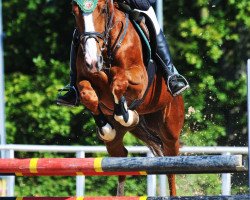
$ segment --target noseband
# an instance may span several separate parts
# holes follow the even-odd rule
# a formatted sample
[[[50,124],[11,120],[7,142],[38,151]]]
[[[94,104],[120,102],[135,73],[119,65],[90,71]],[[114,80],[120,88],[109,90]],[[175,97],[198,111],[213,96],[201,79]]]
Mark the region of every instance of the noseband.
[[[105,29],[102,33],[98,32],[85,32],[80,35],[80,43],[84,56],[85,54],[85,45],[88,39],[95,39],[99,46],[99,47],[101,54],[98,61],[98,65],[102,65],[100,68],[103,69],[108,69],[112,66],[113,59],[118,49],[121,45],[123,40],[124,40],[128,27],[129,21],[128,16],[129,15],[125,14],[125,24],[121,21],[117,21],[113,24],[114,16],[114,5],[113,0],[107,0],[106,0],[106,4],[105,15],[106,15],[105,22]],[[123,24],[116,39],[114,44],[112,46],[111,43],[110,33],[118,23],[119,23]],[[103,61],[104,61],[103,57],[103,53],[106,49],[107,55],[105,58],[105,67],[103,66]],[[110,11],[109,6],[109,1],[112,7],[112,11]],[[102,46],[100,46],[100,40],[104,41]]]

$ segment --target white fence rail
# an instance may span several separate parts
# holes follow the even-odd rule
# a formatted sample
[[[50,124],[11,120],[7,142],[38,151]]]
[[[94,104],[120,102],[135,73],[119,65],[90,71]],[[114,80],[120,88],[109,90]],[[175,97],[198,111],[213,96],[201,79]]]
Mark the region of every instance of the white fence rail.
[[[0,150],[4,152],[5,158],[15,158],[15,152],[46,152],[69,153],[75,153],[76,158],[84,158],[86,153],[107,153],[105,146],[56,146],[34,145],[0,145]],[[222,154],[226,155],[235,154],[240,154],[244,155],[248,154],[248,147],[183,147],[179,150],[181,154]],[[156,196],[157,175],[147,175],[147,196]],[[231,195],[231,174],[222,174],[222,195]],[[84,196],[85,190],[85,176],[76,176],[76,196]],[[136,146],[132,147],[128,146],[126,147],[131,154],[136,153],[145,154],[148,156],[152,156],[151,152],[147,147],[143,146]],[[158,196],[166,196],[166,175],[159,175],[159,192]],[[15,177],[12,176],[7,177],[7,196],[14,196]]]

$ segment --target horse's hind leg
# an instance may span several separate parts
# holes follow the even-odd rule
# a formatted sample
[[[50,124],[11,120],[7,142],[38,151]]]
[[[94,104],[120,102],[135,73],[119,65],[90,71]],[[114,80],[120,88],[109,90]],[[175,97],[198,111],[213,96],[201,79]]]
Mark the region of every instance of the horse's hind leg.
[[[128,153],[127,149],[124,146],[123,141],[123,137],[125,133],[125,131],[120,131],[119,129],[117,136],[113,141],[109,142],[105,142],[106,147],[108,152],[111,157],[127,157]],[[119,176],[118,178],[117,195],[118,196],[124,196],[124,188],[126,176]]]
[[[171,103],[163,112],[163,122],[164,122],[160,129],[161,131],[161,137],[163,144],[163,152],[165,156],[177,156],[179,152],[179,138],[181,130],[183,126],[184,120],[184,107],[182,99],[182,97],[178,96],[180,97],[175,97],[173,101]],[[168,178],[170,193],[171,196],[176,196],[176,187],[175,176],[174,174],[170,174],[169,173]]]

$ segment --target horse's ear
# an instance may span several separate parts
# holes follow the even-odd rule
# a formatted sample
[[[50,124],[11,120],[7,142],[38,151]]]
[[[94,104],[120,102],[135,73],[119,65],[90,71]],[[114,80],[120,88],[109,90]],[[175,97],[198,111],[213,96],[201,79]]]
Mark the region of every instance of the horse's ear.
[[[97,6],[98,0],[73,0],[80,8],[83,13],[92,13],[95,9]]]
[[[73,13],[76,17],[80,15],[81,14],[81,10],[80,10],[78,5],[74,2],[72,4],[72,11]]]

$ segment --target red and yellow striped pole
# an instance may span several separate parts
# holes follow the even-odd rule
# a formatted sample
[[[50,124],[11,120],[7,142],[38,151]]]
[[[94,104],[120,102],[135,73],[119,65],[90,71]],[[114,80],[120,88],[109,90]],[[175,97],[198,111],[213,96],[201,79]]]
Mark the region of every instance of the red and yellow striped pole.
[[[102,163],[103,159],[104,158],[45,158],[32,158],[28,159],[0,159],[0,174],[4,175],[5,174],[14,174],[17,176],[73,176],[80,175],[91,176],[96,175],[100,176],[119,175],[146,175],[148,174],[144,171],[104,171]]]
[[[6,200],[147,200],[147,197],[117,197],[113,196],[115,197],[0,197],[0,200],[3,198]]]
[[[240,172],[246,172],[247,168],[243,164],[242,155],[220,155],[212,156],[187,156],[165,157],[147,157],[109,158],[46,158],[12,159],[0,159],[0,175],[11,175],[9,174],[20,176],[71,176],[82,175],[91,176],[95,175],[99,176],[106,175],[104,176],[117,175],[139,175],[156,174],[201,173],[217,173]]]

